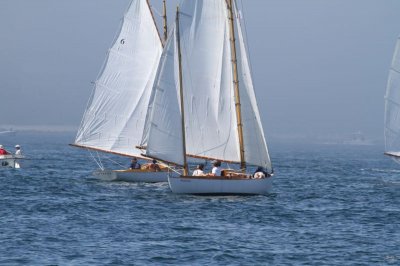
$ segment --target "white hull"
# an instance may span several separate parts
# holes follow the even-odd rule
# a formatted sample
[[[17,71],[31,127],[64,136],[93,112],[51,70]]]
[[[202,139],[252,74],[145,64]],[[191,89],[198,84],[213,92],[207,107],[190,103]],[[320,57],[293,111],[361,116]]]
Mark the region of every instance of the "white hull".
[[[20,168],[20,166],[19,159],[23,159],[20,157],[15,157],[12,155],[0,155],[0,168]]]
[[[165,171],[158,172],[150,171],[146,171],[124,170],[98,170],[93,173],[93,175],[102,180],[109,181],[114,181],[137,182],[144,182],[149,183],[164,182],[168,182],[168,176],[169,172]]]
[[[182,194],[213,194],[217,195],[232,194],[261,194],[261,195],[270,193],[272,190],[272,177],[265,178],[259,179],[237,179],[207,178],[185,177],[177,177],[169,176],[168,180],[170,188],[173,193]]]
[[[400,152],[385,152],[384,154],[392,158],[395,162],[400,164]]]

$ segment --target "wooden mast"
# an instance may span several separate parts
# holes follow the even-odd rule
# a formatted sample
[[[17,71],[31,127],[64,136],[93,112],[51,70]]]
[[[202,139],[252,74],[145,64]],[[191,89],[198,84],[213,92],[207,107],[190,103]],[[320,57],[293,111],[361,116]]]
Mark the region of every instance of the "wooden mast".
[[[238,72],[237,61],[237,57],[235,39],[234,19],[233,8],[233,0],[227,0],[230,26],[230,34],[231,52],[233,72],[234,91],[235,101],[235,105],[237,121],[237,127],[239,139],[240,155],[240,161],[241,169],[246,169],[245,154],[243,136],[243,131],[241,113],[241,108],[239,88]]]
[[[177,6],[176,17],[176,40],[178,48],[178,52],[179,72],[180,99],[181,117],[182,134],[183,154],[184,163],[183,168],[184,166],[183,172],[183,176],[188,176],[188,168],[186,156],[186,148],[185,127],[185,118],[183,94],[183,87],[182,66],[182,59],[181,54],[180,37],[179,16],[179,6]]]
[[[163,21],[164,37],[164,42],[166,43],[168,35],[167,18],[166,4],[166,0],[163,0]]]

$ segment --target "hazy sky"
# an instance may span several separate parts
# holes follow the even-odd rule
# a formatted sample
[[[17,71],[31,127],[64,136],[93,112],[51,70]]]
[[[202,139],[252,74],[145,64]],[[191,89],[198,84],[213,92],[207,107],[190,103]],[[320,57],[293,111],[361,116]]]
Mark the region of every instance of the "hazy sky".
[[[389,68],[396,39],[400,34],[400,0],[238,0],[246,21],[253,75],[259,107],[267,136],[314,135],[344,135],[360,130],[369,136],[381,138],[383,134],[384,95]],[[107,52],[119,27],[122,16],[130,0],[0,0],[0,127],[31,125],[38,126],[65,126],[76,128],[79,124],[92,88],[91,82],[95,80],[104,61]],[[171,22],[177,0],[168,0]],[[162,0],[151,0],[152,3],[159,13]]]

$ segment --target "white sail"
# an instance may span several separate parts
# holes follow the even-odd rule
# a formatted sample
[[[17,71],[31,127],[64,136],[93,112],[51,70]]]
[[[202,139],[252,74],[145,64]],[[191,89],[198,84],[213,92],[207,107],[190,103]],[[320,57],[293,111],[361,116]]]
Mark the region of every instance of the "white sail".
[[[240,156],[236,126],[236,118],[234,101],[233,80],[229,34],[228,16],[226,2],[219,0],[213,0],[199,1],[185,1],[182,6],[180,20],[183,73],[183,82],[186,116],[186,132],[187,154],[230,161],[240,161]]]
[[[148,4],[146,0],[133,0],[124,16],[121,29],[113,45],[109,51],[104,68],[95,84],[94,92],[83,117],[75,142],[76,145],[121,154],[136,156],[140,155],[140,151],[135,148],[141,142],[147,109],[152,88],[162,50],[162,44]]]
[[[167,162],[171,162],[180,165],[184,165],[182,138],[181,116],[179,90],[179,72],[176,38],[176,31],[175,28],[170,33],[160,61],[157,77],[153,87],[154,94],[151,111],[151,113],[148,117],[149,119],[146,137],[147,141],[146,156],[157,158]]]
[[[209,0],[205,2],[200,0],[184,1],[180,10],[180,39],[182,58],[184,105],[186,116],[185,126],[187,154],[204,157],[239,162],[240,158],[236,126],[236,118],[233,100],[233,82],[230,53],[229,32],[227,17],[226,1],[217,0]],[[181,151],[177,151],[175,143],[182,146],[181,132],[180,123],[180,115],[175,111],[169,113],[167,118],[160,109],[161,99],[164,105],[179,105],[179,98],[170,96],[166,97],[155,98],[151,105],[153,117],[149,117],[151,123],[146,155],[177,163],[182,161]],[[174,35],[171,35],[163,56],[165,61],[161,63],[156,84],[159,95],[166,92],[178,94],[178,76],[177,49]],[[151,131],[158,130],[165,133],[164,136],[151,137]],[[165,157],[169,149],[173,151],[174,155]],[[156,123],[154,122],[160,114],[162,118]],[[167,128],[169,123],[173,124],[175,128]],[[172,146],[170,148],[162,149],[167,144]],[[159,123],[161,122],[168,124],[163,127]],[[167,66],[174,67],[174,72]],[[179,155],[180,159],[172,158]],[[175,63],[172,65],[172,57]],[[172,122],[168,119],[176,119]],[[168,140],[168,131],[170,135]]]
[[[188,155],[234,162],[240,162],[240,151],[235,106],[233,72],[230,36],[227,3],[223,0],[191,0],[183,2],[179,14],[180,44],[181,44],[185,117],[186,149]],[[176,36],[170,35],[156,81],[156,87],[159,97],[156,96],[152,105],[152,115],[149,119],[149,131],[158,132],[157,135],[149,136],[147,155],[171,162],[182,164],[183,159],[181,147],[173,149],[174,145],[182,145],[179,108],[172,111],[173,104],[179,105],[177,49],[175,40]],[[239,39],[239,87],[242,104],[242,111],[245,158],[246,162],[252,165],[262,166],[271,170],[271,164],[265,139],[255,96],[245,47],[241,29],[237,23]]]
[[[400,156],[400,37],[397,41],[389,75],[386,94],[385,99],[385,128],[384,132],[385,136],[385,146],[386,152],[390,155]]]
[[[272,169],[271,163],[260,117],[253,85],[249,63],[242,31],[240,17],[235,6],[234,8],[237,34],[236,32],[237,39],[238,65],[238,69],[240,92],[241,110],[243,129],[243,135],[245,154],[245,160],[247,164],[263,167],[271,171]]]

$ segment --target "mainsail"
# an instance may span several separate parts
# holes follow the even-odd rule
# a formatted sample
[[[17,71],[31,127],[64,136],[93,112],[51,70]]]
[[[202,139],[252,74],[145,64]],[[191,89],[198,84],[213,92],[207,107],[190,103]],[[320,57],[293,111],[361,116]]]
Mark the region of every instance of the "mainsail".
[[[385,128],[384,132],[385,136],[385,146],[386,154],[398,157],[400,157],[400,37],[397,41],[393,57],[387,85],[387,88],[385,98]]]
[[[121,29],[108,53],[105,65],[95,83],[94,90],[84,115],[74,145],[88,148],[130,156],[140,156],[140,151],[135,148],[141,142],[147,110],[155,76],[162,51],[162,44],[148,2],[144,0],[133,0],[124,16]]]
[[[235,162],[240,162],[240,150],[235,109],[234,84],[229,26],[227,3],[225,0],[189,0],[183,2],[179,16],[180,39],[182,58],[184,102],[185,113],[186,151],[189,156]],[[182,145],[182,135],[179,129],[180,114],[179,103],[179,88],[176,40],[176,34],[172,32],[169,36],[163,58],[159,67],[155,84],[157,91],[152,106],[152,114],[149,118],[149,135],[146,154],[161,159],[182,165],[181,150],[172,148],[177,145]],[[271,169],[271,165],[256,102],[245,46],[239,22],[237,22],[239,41],[239,82],[241,86],[240,96],[242,97],[244,147],[246,162],[252,165],[262,166]],[[156,109],[163,105],[169,106],[178,105],[173,112],[161,112]],[[152,132],[163,133],[153,137]]]

